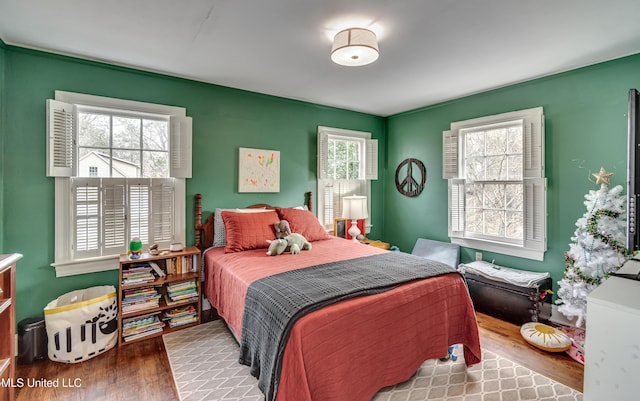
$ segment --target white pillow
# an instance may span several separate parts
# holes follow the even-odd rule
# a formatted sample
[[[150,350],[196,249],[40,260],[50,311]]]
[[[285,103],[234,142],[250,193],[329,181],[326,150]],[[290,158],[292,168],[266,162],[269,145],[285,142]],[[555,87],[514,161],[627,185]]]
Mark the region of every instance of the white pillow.
[[[238,208],[226,209],[216,208],[214,212],[214,227],[213,242],[212,247],[224,247],[226,244],[226,232],[223,220],[221,214],[224,211],[230,211],[242,213],[249,213],[262,212],[267,211],[265,207],[259,208]]]
[[[572,346],[571,339],[565,333],[551,326],[536,322],[531,322],[523,324],[520,331],[524,340],[536,347],[549,352],[562,352],[567,350]]]

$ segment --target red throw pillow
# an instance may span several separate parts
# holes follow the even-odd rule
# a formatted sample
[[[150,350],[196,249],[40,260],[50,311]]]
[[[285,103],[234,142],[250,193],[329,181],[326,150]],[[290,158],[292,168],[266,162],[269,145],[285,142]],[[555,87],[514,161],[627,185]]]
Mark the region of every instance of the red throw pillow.
[[[225,225],[226,237],[225,253],[229,253],[262,248],[268,248],[269,244],[265,241],[274,239],[275,235],[274,224],[280,220],[277,213],[273,211],[258,213],[240,213],[228,211],[223,211],[221,214]]]
[[[320,223],[317,218],[312,212],[305,210],[289,208],[278,208],[276,210],[281,220],[287,220],[290,225],[291,231],[302,235],[309,241],[314,241],[330,239],[331,237]]]

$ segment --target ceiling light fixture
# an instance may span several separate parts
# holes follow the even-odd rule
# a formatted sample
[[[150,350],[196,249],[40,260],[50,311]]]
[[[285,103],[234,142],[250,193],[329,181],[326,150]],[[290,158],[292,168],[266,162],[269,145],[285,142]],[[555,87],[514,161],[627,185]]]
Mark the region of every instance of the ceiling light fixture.
[[[369,64],[377,60],[379,56],[379,52],[376,34],[368,29],[360,28],[350,28],[341,31],[336,34],[334,38],[331,54],[332,61],[338,64],[346,66],[361,66]]]

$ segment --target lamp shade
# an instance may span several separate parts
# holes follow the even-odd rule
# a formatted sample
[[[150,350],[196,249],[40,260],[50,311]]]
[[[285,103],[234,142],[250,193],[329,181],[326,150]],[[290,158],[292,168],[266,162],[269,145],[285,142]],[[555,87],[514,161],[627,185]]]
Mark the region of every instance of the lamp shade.
[[[370,64],[379,58],[379,52],[376,34],[368,29],[360,28],[350,28],[341,31],[336,34],[334,38],[331,54],[332,61],[338,64],[346,66],[360,66]]]
[[[343,198],[342,217],[352,220],[364,219],[368,218],[367,201],[367,196],[347,196]]]

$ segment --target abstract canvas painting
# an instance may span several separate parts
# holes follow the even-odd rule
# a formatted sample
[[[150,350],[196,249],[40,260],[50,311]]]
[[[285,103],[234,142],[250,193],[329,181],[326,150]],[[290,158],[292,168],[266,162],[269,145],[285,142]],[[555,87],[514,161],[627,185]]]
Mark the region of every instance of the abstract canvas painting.
[[[279,192],[280,172],[280,152],[273,150],[254,149],[248,148],[239,148],[239,192]]]

